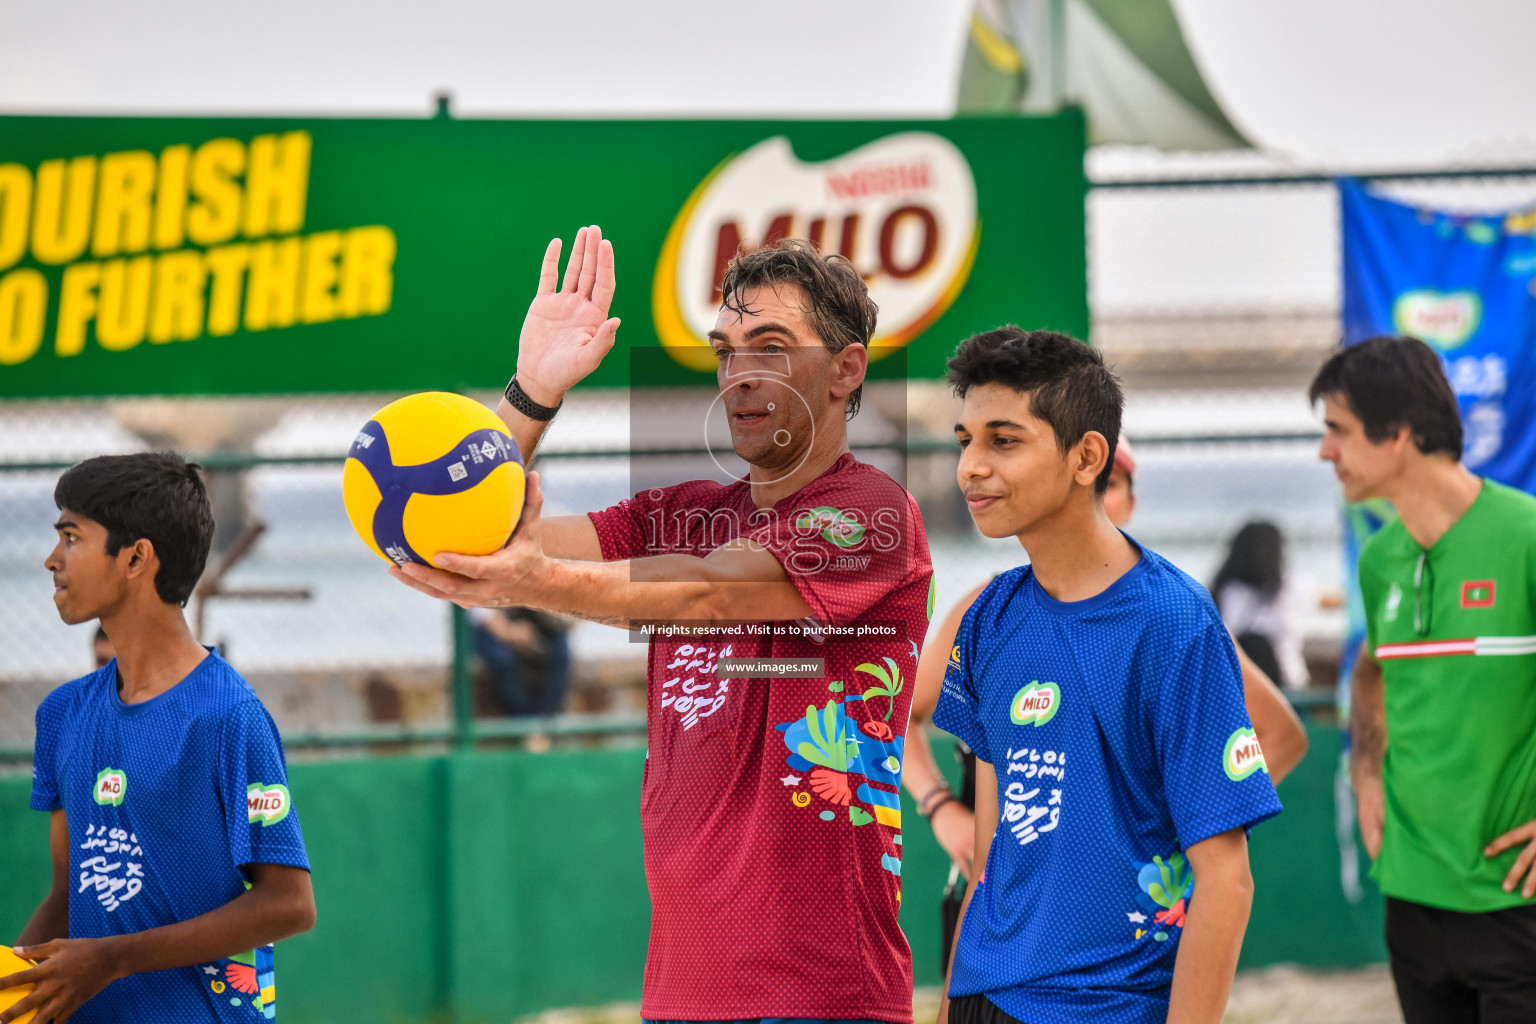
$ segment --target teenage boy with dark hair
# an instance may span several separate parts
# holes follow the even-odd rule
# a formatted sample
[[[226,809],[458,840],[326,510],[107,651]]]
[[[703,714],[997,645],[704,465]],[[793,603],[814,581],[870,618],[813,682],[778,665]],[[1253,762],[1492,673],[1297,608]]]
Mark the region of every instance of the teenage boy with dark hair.
[[[976,524],[987,537],[1016,536],[1031,563],[1003,574],[980,595],[961,623],[933,720],[976,752],[976,880],[969,886],[940,1019],[969,1024],[1079,1020],[1216,1024],[1223,1014],[1251,905],[1246,828],[1281,811],[1244,706],[1241,676],[1232,643],[1204,587],[1112,526],[1101,506],[1117,444],[1123,400],[1118,382],[1094,350],[1062,334],[1005,327],[965,340],[949,363],[949,380],[962,400],[958,479]]]
[[[64,473],[55,488],[57,545],[44,563],[53,576],[55,605],[66,624],[99,619],[117,654],[105,667],[54,690],[38,709],[31,807],[50,814],[51,889],[17,939],[16,952],[42,964],[0,980],[0,988],[32,983],[37,989],[0,1016],[0,1024],[36,1009],[38,1021],[70,1019],[74,1024],[179,1024],[183,1022],[245,1022],[275,1017],[272,942],[313,927],[315,912],[304,842],[288,791],[283,749],[274,724],[250,686],[214,651],[197,644],[182,613],[204,567],[215,525],[199,472],[174,454],[145,454],[90,458]]]
[[[1408,1024],[1512,1024],[1536,1019],[1536,740],[1536,498],[1473,474],[1461,463],[1462,431],[1457,402],[1435,351],[1417,339],[1381,337],[1338,351],[1321,367],[1308,394],[1324,405],[1326,432],[1319,456],[1333,463],[1347,501],[1386,498],[1399,515],[1365,543],[1358,566],[1368,636],[1352,674],[1351,767],[1362,836],[1387,903],[1386,935],[1398,997]]]
[[[975,757],[962,743],[955,748],[961,765],[961,789],[952,792],[933,755],[926,728],[937,702],[962,617],[985,587],[984,583],[963,596],[937,624],[922,650],[915,679],[909,736],[917,739],[907,745],[902,782],[953,864],[942,907],[942,970],[946,970],[964,888],[959,876],[969,880],[974,852]],[[1279,687],[1236,645],[1243,682],[1245,704],[1266,759],[1266,769],[1276,787],[1306,754],[1308,741],[1298,715]],[[1126,529],[1136,508],[1135,477],[1138,463],[1124,434],[1116,442],[1109,481],[1101,499],[1106,518],[1117,528]]]

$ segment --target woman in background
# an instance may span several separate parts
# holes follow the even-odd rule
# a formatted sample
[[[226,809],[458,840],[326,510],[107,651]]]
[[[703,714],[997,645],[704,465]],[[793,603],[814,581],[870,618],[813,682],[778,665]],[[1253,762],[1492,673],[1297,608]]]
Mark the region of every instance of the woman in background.
[[[1280,529],[1270,522],[1257,520],[1246,523],[1233,538],[1226,558],[1209,587],[1222,617],[1242,651],[1275,682],[1290,690],[1308,687],[1309,678],[1298,637],[1289,627],[1285,604],[1287,598],[1283,562],[1283,538]]]

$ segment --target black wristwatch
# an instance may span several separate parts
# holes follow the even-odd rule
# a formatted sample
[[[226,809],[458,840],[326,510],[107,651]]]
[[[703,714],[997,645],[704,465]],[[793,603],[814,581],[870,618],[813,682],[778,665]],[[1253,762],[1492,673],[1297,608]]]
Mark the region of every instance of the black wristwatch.
[[[552,420],[561,406],[550,407],[539,404],[529,397],[519,384],[514,373],[504,392],[504,397],[511,406],[530,419],[546,422]]]

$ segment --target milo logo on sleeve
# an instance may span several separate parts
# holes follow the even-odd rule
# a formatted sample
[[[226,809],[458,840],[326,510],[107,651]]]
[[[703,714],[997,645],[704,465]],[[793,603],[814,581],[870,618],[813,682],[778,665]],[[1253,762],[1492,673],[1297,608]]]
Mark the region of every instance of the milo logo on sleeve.
[[[1240,781],[1261,770],[1268,774],[1267,764],[1254,730],[1250,728],[1240,728],[1232,733],[1226,743],[1223,756],[1223,765],[1228,778],[1234,781]]]
[[[1011,701],[1009,711],[1012,722],[1017,725],[1031,724],[1037,727],[1042,726],[1052,719],[1060,708],[1061,696],[1059,687],[1053,682],[1033,681],[1017,692]]]
[[[286,786],[279,784],[265,785],[261,783],[252,783],[247,787],[248,821],[251,825],[259,822],[263,827],[273,825],[285,819],[291,809],[291,797]]]
[[[127,784],[126,773],[121,769],[107,767],[98,772],[93,791],[93,796],[96,803],[100,805],[120,806],[124,798]]]

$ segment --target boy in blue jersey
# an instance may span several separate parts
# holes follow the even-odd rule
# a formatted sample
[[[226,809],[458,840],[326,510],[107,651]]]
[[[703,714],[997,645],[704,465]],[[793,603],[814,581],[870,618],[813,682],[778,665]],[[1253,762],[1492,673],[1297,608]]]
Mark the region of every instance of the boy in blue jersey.
[[[977,527],[988,537],[1016,536],[1031,562],[1000,576],[980,595],[960,625],[933,720],[976,752],[976,880],[968,890],[940,1023],[981,1024],[1092,1022],[1099,1024],[1218,1024],[1224,1011],[1251,905],[1246,828],[1281,811],[1244,706],[1241,674],[1232,643],[1207,592],[1189,577],[1115,528],[1103,513],[1102,496],[1113,465],[1123,400],[1118,382],[1095,351],[1063,334],[1006,327],[967,339],[949,362],[949,380],[962,400],[958,479]]]
[[[42,962],[37,967],[0,979],[0,988],[35,983],[33,993],[0,1015],[3,1024],[36,1009],[37,1020],[83,1024],[168,1024],[270,1020],[276,1015],[271,942],[312,928],[315,911],[302,833],[288,793],[285,760],[276,727],[250,686],[215,652],[196,643],[182,610],[202,572],[214,531],[208,496],[196,468],[171,453],[90,458],[64,473],[55,489],[58,543],[44,564],[53,576],[55,605],[66,624],[98,618],[117,654],[107,665],[52,692],[38,709],[31,807],[49,813],[53,885],[16,942],[16,953]]]

